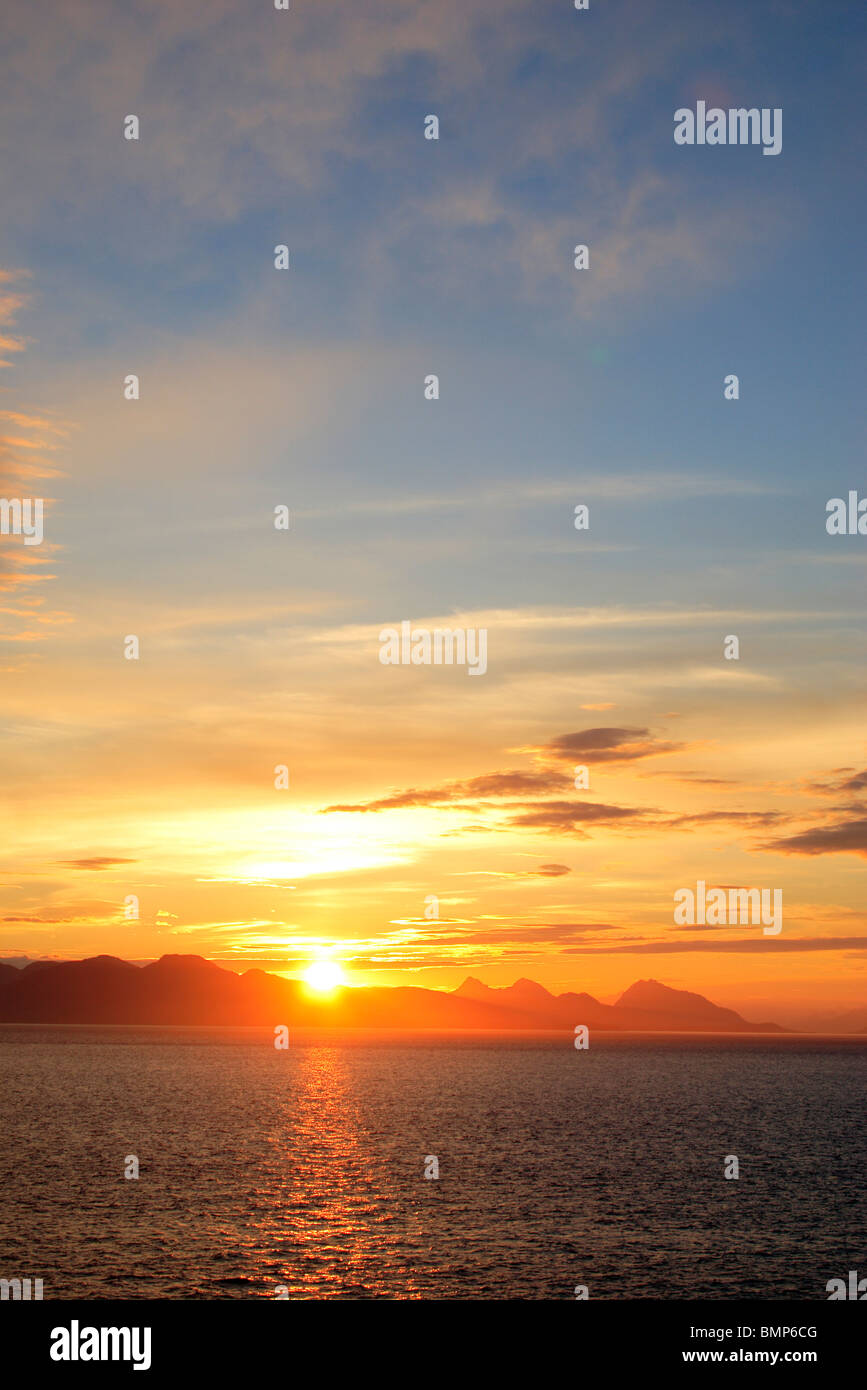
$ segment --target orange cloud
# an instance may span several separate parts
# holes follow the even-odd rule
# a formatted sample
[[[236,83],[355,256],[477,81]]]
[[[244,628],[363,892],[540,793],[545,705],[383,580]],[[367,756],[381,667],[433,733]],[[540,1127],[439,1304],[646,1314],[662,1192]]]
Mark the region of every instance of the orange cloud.
[[[36,481],[61,476],[61,471],[47,455],[59,450],[68,433],[67,427],[47,417],[18,410],[0,410],[0,427],[7,422],[14,432],[0,435],[0,499],[34,507],[38,501],[32,484]],[[56,577],[47,571],[58,548],[43,537],[35,545],[26,545],[24,533],[16,535],[11,522],[7,522],[8,530],[0,533],[0,592],[21,595],[35,584]],[[64,615],[37,614],[24,608],[10,607],[0,608],[0,616],[11,621],[0,627],[0,642],[27,643],[38,641],[44,634],[40,629],[65,619]],[[7,329],[15,323],[19,312],[28,303],[26,294],[0,292],[0,329]],[[0,349],[16,352],[24,350],[24,340],[4,334],[0,338]],[[0,285],[13,283],[24,277],[24,272],[0,269]],[[50,509],[53,499],[40,495],[38,500],[43,516]],[[26,623],[37,622],[37,627],[19,625],[22,618]]]

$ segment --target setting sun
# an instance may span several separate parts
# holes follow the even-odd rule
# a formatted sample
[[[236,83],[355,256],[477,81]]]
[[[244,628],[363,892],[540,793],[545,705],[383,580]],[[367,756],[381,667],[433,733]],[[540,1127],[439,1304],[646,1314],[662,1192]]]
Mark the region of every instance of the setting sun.
[[[304,978],[307,985],[318,992],[328,992],[345,983],[340,965],[334,962],[324,960],[315,962],[306,970]]]

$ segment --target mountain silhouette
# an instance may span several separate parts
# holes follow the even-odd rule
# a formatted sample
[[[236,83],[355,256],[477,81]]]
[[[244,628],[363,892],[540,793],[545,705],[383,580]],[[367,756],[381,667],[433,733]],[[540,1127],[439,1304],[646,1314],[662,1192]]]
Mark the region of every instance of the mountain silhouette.
[[[618,998],[616,1007],[664,1014],[669,1017],[696,1024],[705,1019],[716,1027],[722,1027],[726,1016],[734,1029],[743,1025],[743,1019],[734,1011],[715,1005],[703,996],[687,991],[677,990],[661,984],[654,980],[641,980],[632,985]]]
[[[533,1010],[546,1007],[555,997],[541,985],[525,978],[521,978],[512,985],[499,990],[491,988],[473,977],[469,977],[451,994],[455,997],[493,1003],[498,1001],[507,1007],[523,1008]]]
[[[470,976],[453,992],[411,987],[343,987],[326,996],[316,994],[303,984],[255,968],[238,975],[198,956],[167,955],[144,967],[105,955],[80,961],[32,963],[21,969],[9,966],[0,970],[0,1023],[183,1025],[287,1025],[419,1030],[569,1030],[580,1024],[606,1031],[656,1031],[777,1033],[785,1031],[774,1023],[753,1023],[697,994],[669,988],[654,981],[640,981],[628,988],[614,1005],[604,1005],[585,992],[554,995],[537,983],[524,978],[505,988],[493,988]]]
[[[701,995],[669,988],[654,981],[639,981],[622,994],[615,1005],[605,1005],[586,993],[566,993],[555,996],[535,982],[523,979],[506,988],[493,988],[469,976],[453,994],[512,1013],[514,1027],[573,1027],[577,1023],[611,1031],[673,1031],[778,1032],[786,1031],[772,1023],[751,1024],[732,1010],[718,1006]]]

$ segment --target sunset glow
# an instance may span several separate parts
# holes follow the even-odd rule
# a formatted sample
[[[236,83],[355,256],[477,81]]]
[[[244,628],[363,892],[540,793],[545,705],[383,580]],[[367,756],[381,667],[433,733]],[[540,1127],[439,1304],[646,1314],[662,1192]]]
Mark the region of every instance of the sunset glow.
[[[10,54],[32,78],[0,90],[8,182],[0,262],[0,498],[44,498],[43,539],[0,533],[0,746],[5,814],[0,841],[0,961],[197,954],[229,968],[303,977],[313,954],[334,950],[355,984],[455,989],[469,972],[502,987],[525,975],[552,989],[613,997],[642,976],[716,997],[722,1005],[787,1022],[859,1009],[867,976],[863,599],[867,537],[826,527],[827,499],[859,488],[863,439],[850,376],[860,322],[829,336],[824,282],[804,279],[804,244],[819,244],[823,203],[804,191],[832,175],[814,145],[789,136],[778,157],[674,143],[671,114],[715,93],[722,107],[758,101],[734,51],[717,72],[699,6],[686,4],[670,31],[646,5],[631,9],[628,71],[618,27],[564,4],[496,7],[479,3],[338,6],[256,7],[256,20],[226,0],[215,7],[159,4],[88,31],[90,7],[72,3],[48,26],[39,6],[19,5]],[[783,928],[674,920],[675,894],[698,883],[782,893]],[[861,246],[823,246],[843,306],[859,302]],[[439,140],[424,137],[420,72],[450,98]],[[141,139],[125,138],[120,117],[140,97]],[[308,984],[326,995],[338,977],[317,961]],[[190,53],[196,86],[178,81],[178,55]],[[741,373],[738,399],[723,395],[726,373]],[[576,268],[572,247],[587,240],[590,267]],[[848,145],[832,176],[846,178]]]
[[[315,962],[305,972],[304,978],[307,985],[316,992],[323,993],[330,993],[345,983],[340,966],[336,962],[324,960]]]

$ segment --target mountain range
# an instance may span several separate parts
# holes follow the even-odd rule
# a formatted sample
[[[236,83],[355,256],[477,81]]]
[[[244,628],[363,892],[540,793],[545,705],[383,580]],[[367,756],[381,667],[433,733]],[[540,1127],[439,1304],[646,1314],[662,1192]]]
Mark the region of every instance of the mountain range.
[[[184,1025],[290,1025],[415,1030],[573,1030],[579,1023],[596,1030],[755,1033],[781,1033],[787,1030],[772,1022],[753,1023],[695,993],[670,988],[650,979],[636,982],[612,1004],[603,1004],[587,993],[553,994],[539,984],[524,978],[505,988],[493,988],[470,976],[451,992],[414,987],[340,987],[328,995],[317,995],[304,984],[253,968],[239,975],[195,955],[167,955],[143,967],[105,954],[79,962],[33,962],[22,968],[0,963],[0,1023]]]

